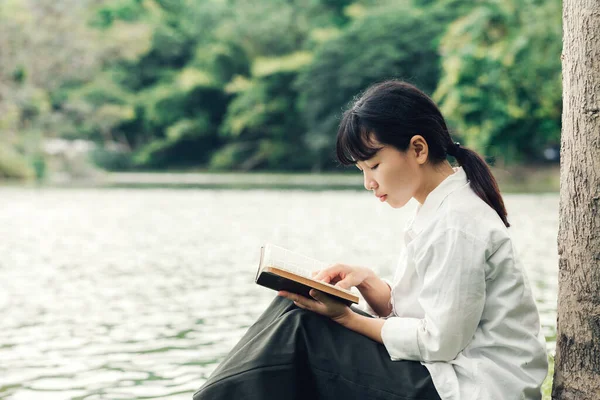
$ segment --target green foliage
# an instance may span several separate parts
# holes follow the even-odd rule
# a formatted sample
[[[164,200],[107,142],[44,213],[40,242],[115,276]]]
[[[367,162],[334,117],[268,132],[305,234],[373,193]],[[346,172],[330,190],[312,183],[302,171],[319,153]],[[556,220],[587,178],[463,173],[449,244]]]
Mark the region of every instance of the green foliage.
[[[130,153],[123,151],[101,148],[97,148],[91,151],[90,157],[93,163],[97,166],[109,171],[125,171],[131,169],[133,166],[132,158]]]
[[[296,76],[295,68],[302,68],[304,61],[294,63],[289,61],[304,58],[293,55],[288,57],[281,63],[277,63],[277,59],[268,61],[259,61],[268,66],[254,68],[258,76],[251,81],[244,90],[239,91],[234,99],[230,103],[220,131],[221,136],[229,142],[223,149],[216,152],[211,163],[212,167],[220,169],[240,169],[245,170],[261,168],[274,169],[297,169],[310,167],[310,160],[306,155],[307,151],[302,141],[305,129],[295,105],[297,95],[292,84]]]
[[[11,147],[0,145],[0,178],[11,179],[30,179],[35,176],[35,172],[30,163],[29,164],[24,156],[11,148]]]
[[[545,146],[559,143],[560,133],[561,97],[560,55],[561,47],[561,1],[540,2],[531,0],[524,2],[508,1],[486,1],[473,8],[468,15],[453,22],[441,44],[444,73],[435,94],[435,99],[441,103],[442,110],[468,144],[481,152],[509,162],[541,159]]]
[[[314,162],[305,140],[306,128],[297,105],[298,90],[293,84],[299,73],[313,62],[313,53],[301,48],[314,46],[314,37],[311,33],[311,23],[321,24],[326,23],[343,24],[345,19],[342,15],[345,2],[315,2],[302,8],[285,1],[262,2],[249,7],[247,3],[240,1],[231,21],[226,21],[222,27],[220,38],[228,42],[230,47],[237,49],[237,54],[244,54],[243,61],[248,60],[247,69],[240,63],[236,74],[232,74],[224,89],[233,95],[219,131],[225,145],[214,153],[209,166],[216,169],[270,169],[291,170],[312,168]],[[323,19],[323,15],[330,16],[329,20]],[[319,27],[320,32],[327,30]]]
[[[226,65],[228,57],[236,50],[201,35],[214,27],[217,16],[223,9],[221,2],[155,1],[120,0],[111,2],[100,8],[91,22],[107,32],[123,23],[143,24],[150,32],[147,48],[136,57],[116,57],[108,63],[103,73],[94,80],[74,90],[64,104],[85,117],[79,127],[82,133],[95,140],[107,143],[118,142],[131,152],[97,151],[94,157],[96,163],[112,169],[121,169],[127,167],[160,168],[176,165],[196,165],[205,162],[218,143],[217,130],[225,110],[228,95],[222,90],[223,80],[230,78],[218,68]],[[213,63],[220,63],[215,69]],[[238,72],[236,66],[231,72]]]
[[[542,400],[550,400],[552,399],[551,395],[553,382],[554,370],[554,356],[548,356],[549,367],[547,376],[542,385]]]
[[[359,92],[374,82],[390,78],[396,78],[408,80],[430,93],[435,89],[439,75],[439,59],[436,43],[437,38],[444,32],[444,26],[433,23],[429,20],[430,15],[420,10],[403,5],[383,7],[373,10],[355,21],[338,37],[325,43],[316,50],[313,63],[301,73],[297,81],[297,86],[300,92],[300,104],[308,129],[305,140],[307,144],[315,153],[317,162],[326,166],[331,158],[334,138],[341,112],[349,101]]]
[[[560,132],[561,96],[560,78],[561,24],[560,1],[517,0],[413,0],[406,2],[371,0],[204,0],[82,0],[73,8],[67,0],[39,0],[39,12],[32,13],[28,3],[6,0],[0,3],[0,132],[11,152],[10,165],[19,165],[28,177],[32,166],[14,155],[22,154],[27,161],[39,153],[41,139],[50,137],[85,138],[101,144],[91,157],[101,167],[114,170],[142,168],[197,167],[225,170],[318,170],[335,168],[333,143],[339,118],[347,103],[370,84],[389,78],[406,79],[436,97],[459,138],[483,153],[509,162],[539,160],[544,147],[558,143]],[[57,19],[43,19],[50,12]]]

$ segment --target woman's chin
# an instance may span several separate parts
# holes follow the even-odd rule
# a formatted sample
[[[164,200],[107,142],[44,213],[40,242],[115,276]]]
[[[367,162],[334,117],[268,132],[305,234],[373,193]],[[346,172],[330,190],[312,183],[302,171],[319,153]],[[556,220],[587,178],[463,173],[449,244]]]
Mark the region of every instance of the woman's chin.
[[[395,209],[398,209],[404,207],[410,200],[410,199],[405,201],[399,202],[392,200],[388,198],[386,202],[389,206]]]

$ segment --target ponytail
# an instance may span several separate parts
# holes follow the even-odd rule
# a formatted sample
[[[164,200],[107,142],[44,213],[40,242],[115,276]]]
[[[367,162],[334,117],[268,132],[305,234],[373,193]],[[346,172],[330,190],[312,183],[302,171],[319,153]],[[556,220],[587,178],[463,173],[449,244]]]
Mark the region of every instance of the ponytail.
[[[455,157],[458,163],[464,170],[470,183],[471,187],[476,194],[491,207],[495,210],[506,227],[510,227],[507,217],[507,212],[495,178],[492,174],[486,162],[474,151],[460,146],[460,143],[456,142],[451,144],[448,148],[447,153]]]

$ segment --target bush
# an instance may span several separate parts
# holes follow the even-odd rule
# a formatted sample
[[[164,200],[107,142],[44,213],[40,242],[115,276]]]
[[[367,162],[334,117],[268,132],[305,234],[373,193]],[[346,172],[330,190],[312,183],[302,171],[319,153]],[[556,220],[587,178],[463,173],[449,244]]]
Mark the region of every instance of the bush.
[[[27,161],[25,157],[7,145],[0,145],[0,179],[19,179],[24,180],[33,178],[35,175],[33,168]]]
[[[110,171],[122,171],[131,169],[133,165],[131,153],[118,150],[111,150],[98,147],[91,151],[90,154],[91,161],[100,168]]]

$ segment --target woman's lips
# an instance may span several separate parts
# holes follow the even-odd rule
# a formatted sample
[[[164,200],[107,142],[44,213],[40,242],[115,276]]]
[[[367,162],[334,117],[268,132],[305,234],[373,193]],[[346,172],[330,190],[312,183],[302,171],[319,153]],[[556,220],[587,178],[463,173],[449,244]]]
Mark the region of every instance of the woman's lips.
[[[384,196],[380,196],[379,199],[382,203],[383,202],[387,199],[387,195],[382,195]]]

